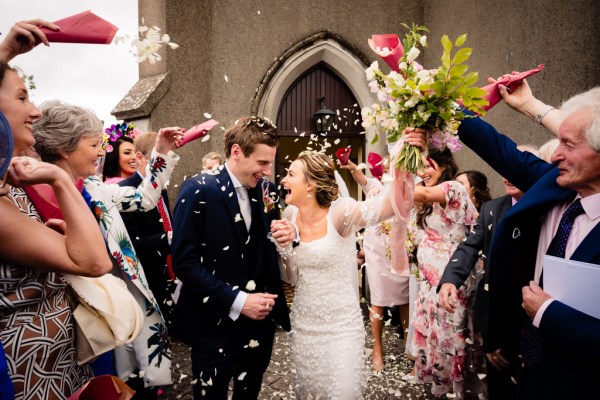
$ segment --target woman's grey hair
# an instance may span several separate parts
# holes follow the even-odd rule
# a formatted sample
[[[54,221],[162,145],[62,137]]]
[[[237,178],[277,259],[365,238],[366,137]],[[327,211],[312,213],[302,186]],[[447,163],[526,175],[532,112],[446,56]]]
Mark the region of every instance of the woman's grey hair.
[[[596,87],[585,92],[576,95],[564,102],[561,107],[564,119],[573,113],[585,108],[589,108],[592,113],[592,124],[584,131],[584,136],[591,147],[596,151],[600,151],[600,87]]]
[[[36,140],[35,149],[43,160],[51,163],[61,159],[60,152],[72,153],[76,148],[81,138],[86,136],[99,135],[102,133],[103,127],[102,123],[93,111],[88,109],[57,100],[45,101],[39,108],[42,117],[35,121],[33,125],[33,134]]]

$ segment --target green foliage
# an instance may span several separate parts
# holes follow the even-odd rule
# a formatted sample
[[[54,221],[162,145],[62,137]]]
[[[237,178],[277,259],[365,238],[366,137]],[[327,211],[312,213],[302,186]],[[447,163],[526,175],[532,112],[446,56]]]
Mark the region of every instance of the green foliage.
[[[485,113],[483,107],[488,103],[483,97],[486,93],[482,89],[472,86],[477,82],[478,76],[477,72],[466,72],[470,69],[466,64],[472,53],[472,48],[463,47],[466,41],[467,34],[460,35],[453,43],[447,35],[442,35],[441,40],[443,51],[441,58],[442,65],[435,69],[421,69],[415,61],[420,53],[419,47],[427,47],[426,37],[422,34],[428,31],[426,27],[413,24],[409,26],[403,22],[402,26],[408,30],[403,39],[404,53],[399,62],[399,73],[393,71],[386,75],[378,67],[377,63],[372,64],[367,71],[367,76],[371,83],[371,87],[376,89],[379,98],[385,101],[363,111],[363,126],[375,125],[378,129],[386,133],[388,143],[395,142],[400,139],[404,129],[408,127],[421,127],[438,134],[437,140],[445,143],[456,142],[456,128],[466,116],[459,106],[461,102],[467,108],[481,115]],[[423,167],[420,151],[412,146],[404,146],[396,162],[399,167],[410,172],[414,172]],[[378,140],[379,135],[375,135],[373,142]]]

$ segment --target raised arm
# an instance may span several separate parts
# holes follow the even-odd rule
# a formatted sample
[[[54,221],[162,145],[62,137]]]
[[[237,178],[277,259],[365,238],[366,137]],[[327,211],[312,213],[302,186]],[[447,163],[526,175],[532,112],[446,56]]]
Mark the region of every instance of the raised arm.
[[[8,62],[15,57],[31,50],[40,43],[44,43],[46,46],[50,46],[48,40],[45,34],[38,28],[42,26],[58,32],[61,29],[56,25],[47,21],[39,19],[34,20],[22,21],[15,23],[5,38],[0,44],[0,60]]]
[[[148,164],[145,177],[137,188],[129,187],[121,187],[117,185],[105,185],[111,192],[112,198],[119,211],[123,212],[144,211],[150,210],[156,207],[161,196],[162,191],[171,177],[172,173],[180,158],[171,150],[179,144],[182,135],[181,128],[175,127],[161,129],[157,137],[155,146],[150,157],[150,161]],[[98,177],[94,176],[86,179],[86,187],[94,197],[94,188],[102,184]]]
[[[12,160],[9,182],[14,186],[42,183],[49,183],[54,191],[68,230],[65,236],[49,228],[20,212],[8,198],[0,198],[0,207],[4,220],[0,227],[0,251],[3,259],[15,264],[43,270],[88,276],[100,276],[110,271],[112,267],[101,232],[96,221],[84,200],[66,172],[55,165],[39,162],[34,163],[25,159],[17,157]]]
[[[562,114],[559,110],[552,107],[535,98],[526,80],[523,80],[521,84],[510,93],[505,86],[499,84],[499,91],[505,103],[510,107],[526,116],[535,122],[545,127],[555,135],[558,135],[559,126],[563,119]],[[489,78],[490,83],[494,83],[494,79]]]

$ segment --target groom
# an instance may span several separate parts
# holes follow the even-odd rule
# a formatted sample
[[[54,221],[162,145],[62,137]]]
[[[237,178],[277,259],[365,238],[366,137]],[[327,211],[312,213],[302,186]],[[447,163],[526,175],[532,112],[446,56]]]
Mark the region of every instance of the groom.
[[[234,380],[234,399],[258,399],[263,374],[270,361],[276,323],[289,332],[290,323],[279,272],[278,259],[274,244],[267,238],[271,222],[279,218],[279,210],[276,202],[270,203],[272,193],[276,191],[274,185],[264,178],[270,176],[278,142],[276,128],[267,120],[255,116],[239,120],[224,133],[226,164],[216,171],[195,176],[185,181],[181,188],[174,212],[172,251],[175,273],[183,284],[175,315],[174,335],[192,347],[191,352],[195,399],[226,399],[230,379]],[[296,235],[294,227],[290,223],[278,222],[285,225],[272,234],[281,243],[287,246]]]

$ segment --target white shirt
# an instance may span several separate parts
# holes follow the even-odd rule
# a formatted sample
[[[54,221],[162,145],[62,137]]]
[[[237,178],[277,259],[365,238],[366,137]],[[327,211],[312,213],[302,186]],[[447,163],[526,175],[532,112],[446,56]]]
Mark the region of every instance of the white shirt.
[[[244,219],[249,232],[250,223],[251,221],[249,216],[244,215],[243,207],[244,199],[247,204],[247,210],[250,210],[250,206],[248,194],[246,189],[239,181],[231,171],[228,167],[227,163],[225,161],[225,168],[226,168],[236,192],[242,213]],[[249,294],[241,290],[240,290],[237,295],[232,305],[229,313],[229,317],[234,321],[238,319],[240,315],[246,300]],[[241,197],[239,188],[245,189],[245,200],[243,197],[243,193]],[[251,215],[251,212],[248,213]]]
[[[579,245],[591,231],[600,221],[600,193],[582,198],[579,194],[575,197],[581,199],[581,203],[585,212],[576,217],[566,245],[565,258],[569,259]],[[542,226],[539,239],[534,278],[538,284],[542,271],[542,260],[557,230],[564,212],[572,202],[554,206],[547,215]],[[544,302],[536,314],[532,324],[538,328],[544,312],[554,299],[550,298]]]

